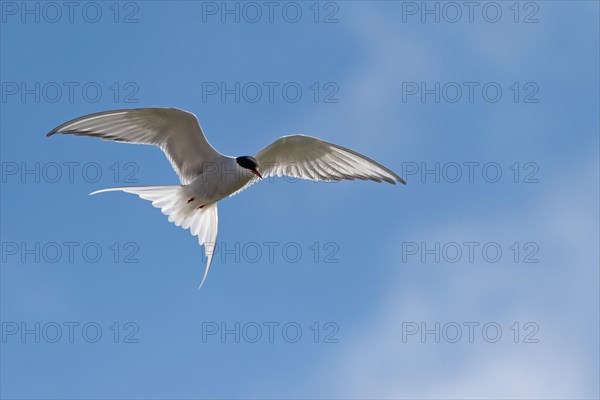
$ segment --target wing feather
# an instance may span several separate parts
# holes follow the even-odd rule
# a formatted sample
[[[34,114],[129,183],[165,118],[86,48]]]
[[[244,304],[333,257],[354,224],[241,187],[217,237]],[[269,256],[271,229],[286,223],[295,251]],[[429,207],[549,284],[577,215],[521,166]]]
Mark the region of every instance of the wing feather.
[[[406,183],[403,179],[387,168],[373,160],[352,150],[311,137],[302,135],[293,135],[281,137],[260,151],[256,156],[263,176],[280,176],[284,175],[296,178],[315,180],[332,181],[361,179],[379,182],[384,181],[393,184],[397,182]]]
[[[86,115],[67,122],[50,131],[47,135],[50,136],[58,133],[97,137],[106,140],[131,143],[155,145],[162,149],[178,175],[182,184],[189,184],[201,173],[204,163],[217,160],[222,155],[209,144],[195,115],[186,111],[174,108],[143,108],[137,109],[115,110]]]

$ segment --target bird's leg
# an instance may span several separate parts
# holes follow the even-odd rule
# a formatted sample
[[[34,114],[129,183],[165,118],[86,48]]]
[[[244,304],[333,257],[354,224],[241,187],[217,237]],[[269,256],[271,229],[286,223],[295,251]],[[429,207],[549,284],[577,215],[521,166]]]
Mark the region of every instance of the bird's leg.
[[[187,200],[187,204],[188,204],[194,201],[195,199],[195,197],[191,197]],[[203,204],[199,206],[196,209],[198,210],[203,208],[204,206],[205,208],[205,204]]]

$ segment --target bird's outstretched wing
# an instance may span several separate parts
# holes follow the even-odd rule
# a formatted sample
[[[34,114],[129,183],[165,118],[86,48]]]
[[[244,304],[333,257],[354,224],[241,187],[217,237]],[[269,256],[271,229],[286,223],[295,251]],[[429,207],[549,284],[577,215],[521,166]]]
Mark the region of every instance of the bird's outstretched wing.
[[[292,177],[313,180],[335,181],[360,179],[380,182],[384,181],[393,184],[397,182],[405,184],[403,179],[387,168],[371,159],[349,149],[311,137],[302,135],[294,135],[281,137],[260,151],[256,156],[263,177],[284,175]]]
[[[155,145],[161,148],[168,158],[179,177],[182,184],[188,184],[194,180],[202,170],[203,164],[207,162],[216,161],[221,155],[208,142],[195,115],[179,109],[171,108],[142,108],[107,111],[88,115],[72,120],[61,125],[49,132],[48,136],[58,133],[98,137],[106,140]]]

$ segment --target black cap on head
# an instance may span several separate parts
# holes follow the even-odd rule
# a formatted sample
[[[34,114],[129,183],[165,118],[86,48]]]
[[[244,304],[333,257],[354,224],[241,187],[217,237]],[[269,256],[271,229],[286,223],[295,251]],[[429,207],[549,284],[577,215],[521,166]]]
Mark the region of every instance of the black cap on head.
[[[258,167],[258,163],[256,159],[254,157],[250,156],[241,156],[236,158],[236,162],[242,167],[248,169],[252,171],[256,170]]]
[[[261,179],[264,177],[261,174],[258,170],[258,163],[256,159],[254,157],[250,156],[241,156],[236,158],[236,162],[242,167],[249,170],[255,175]]]

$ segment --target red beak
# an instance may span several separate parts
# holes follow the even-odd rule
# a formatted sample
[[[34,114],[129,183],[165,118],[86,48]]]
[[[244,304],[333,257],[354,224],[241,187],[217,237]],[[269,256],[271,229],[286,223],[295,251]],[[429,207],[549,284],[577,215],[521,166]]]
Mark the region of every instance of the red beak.
[[[252,173],[259,177],[261,179],[263,179],[262,175],[260,173],[257,169],[253,170],[252,169]]]

